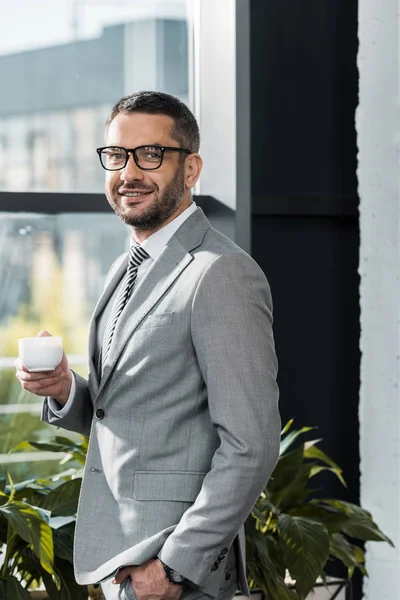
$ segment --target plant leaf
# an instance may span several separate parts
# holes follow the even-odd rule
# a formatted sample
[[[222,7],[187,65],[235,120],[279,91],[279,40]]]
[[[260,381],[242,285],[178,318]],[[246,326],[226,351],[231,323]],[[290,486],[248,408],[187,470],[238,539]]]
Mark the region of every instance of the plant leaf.
[[[343,486],[347,488],[347,485],[343,477],[343,473],[342,469],[321,450],[317,446],[313,445],[305,447],[304,453],[304,457],[311,459],[316,459],[330,466],[332,470],[336,475],[341,482]]]
[[[352,537],[365,541],[381,541],[388,542],[393,548],[395,544],[383,533],[372,519],[371,514],[357,505],[339,500],[325,499],[318,504],[327,504],[343,511],[349,518],[347,522],[343,527],[342,532]]]
[[[10,474],[8,472],[7,475],[9,483],[9,490],[10,488],[9,495],[9,501],[12,502],[15,496],[15,492],[16,492],[14,484]]]
[[[86,586],[82,586],[77,583],[75,579],[73,567],[69,562],[58,559],[56,559],[56,570],[61,582],[61,587],[57,596],[53,594],[50,599],[59,600],[88,600],[88,591]],[[43,580],[45,584],[46,590],[50,591],[51,582],[51,576],[43,574]]]
[[[21,538],[31,545],[33,551],[39,559],[44,569],[53,575],[54,571],[53,567],[54,557],[52,531],[46,520],[46,513],[23,502],[15,501],[0,507],[0,513],[6,518],[10,525]]]
[[[307,504],[305,505],[291,509],[287,512],[292,516],[301,516],[313,520],[321,522],[326,528],[329,534],[340,532],[349,519],[349,518],[344,512],[334,512],[316,504]]]
[[[300,446],[291,452],[279,457],[278,461],[267,485],[267,490],[270,495],[282,489],[286,489],[288,482],[292,482],[298,473],[303,463],[304,457],[304,451],[302,446]]]
[[[55,556],[59,558],[69,562],[73,565],[73,543],[75,527],[75,521],[53,530],[53,534],[54,552]]]
[[[285,562],[292,578],[296,580],[296,588],[301,599],[305,598],[313,587],[318,576],[323,569],[329,556],[329,535],[324,525],[315,521],[312,521],[303,517],[295,517],[285,514],[280,514],[278,518],[278,528],[280,535],[280,540],[283,551]]]
[[[27,590],[21,586],[20,582],[14,577],[12,577],[5,579],[0,579],[0,600],[30,600],[31,596]]]
[[[285,566],[282,562],[282,553],[276,541],[273,536],[260,533],[255,526],[254,519],[250,518],[246,521],[246,541],[247,571],[250,587],[261,589],[267,598],[271,600],[300,600],[296,592],[288,589],[284,581],[285,571]]]
[[[299,430],[295,430],[290,433],[282,440],[281,439],[279,455],[282,456],[296,440],[297,438],[306,433],[315,429],[315,427],[304,427]]]
[[[322,441],[323,441],[323,438],[316,438],[318,439],[311,440],[304,442],[304,449],[305,451],[309,448],[315,445],[316,445]]]
[[[312,491],[307,486],[310,477],[310,473],[313,466],[313,463],[300,463],[296,470],[286,482],[286,484],[281,483],[280,488],[270,495],[271,502],[277,506],[282,511],[286,511],[293,507],[303,505]],[[292,453],[285,456],[289,457]],[[301,446],[298,450],[302,450]]]
[[[281,432],[281,437],[282,437],[288,432],[292,425],[294,421],[294,419],[290,419],[285,425]]]
[[[66,453],[81,464],[85,463],[87,449],[84,443],[77,443],[66,437],[57,436],[48,442],[34,441],[26,441],[22,442],[9,451],[12,453],[22,451],[35,451],[32,449],[61,453]]]
[[[81,479],[72,479],[63,483],[46,495],[40,505],[43,508],[51,512],[52,516],[71,516],[76,514],[81,484]]]
[[[342,535],[338,533],[336,533],[331,536],[330,543],[330,554],[340,560],[349,570],[348,574],[350,578],[355,568],[358,568],[365,575],[367,575],[364,565],[364,553],[359,547],[351,545],[349,541]]]
[[[310,478],[314,477],[315,476],[324,471],[328,471],[331,472],[338,477],[342,484],[342,485],[346,485],[343,478],[342,477],[338,475],[337,471],[331,467],[319,465],[314,465],[310,471]]]

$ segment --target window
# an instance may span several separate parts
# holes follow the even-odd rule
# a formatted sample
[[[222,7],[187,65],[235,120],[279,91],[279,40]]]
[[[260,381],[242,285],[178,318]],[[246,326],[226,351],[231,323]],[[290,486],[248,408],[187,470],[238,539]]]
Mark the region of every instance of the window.
[[[56,434],[56,430],[40,422],[41,399],[23,391],[15,377],[14,361],[17,355],[17,338],[36,335],[40,329],[48,329],[53,335],[62,335],[71,366],[86,376],[86,349],[89,318],[100,294],[111,262],[128,246],[128,231],[109,209],[102,195],[104,175],[94,148],[103,144],[104,122],[114,102],[125,94],[144,89],[154,89],[169,92],[189,102],[189,78],[187,0],[74,0],[52,3],[42,0],[15,0],[2,14],[0,25],[0,78],[2,82],[0,101],[0,194],[4,211],[0,218],[0,477],[9,472],[15,480],[49,475],[58,469],[57,456],[49,453],[7,454],[18,443],[26,439],[44,440]]]
[[[112,105],[125,94],[144,89],[162,90],[173,94],[188,102],[189,91],[188,60],[188,32],[186,0],[157,0],[103,1],[77,0],[61,3],[64,7],[64,22],[50,3],[42,1],[16,0],[2,14],[0,29],[0,78],[2,85],[0,104],[0,154],[1,168],[0,190],[15,191],[102,192],[103,175],[97,164],[97,157],[93,149],[103,144],[103,125]],[[35,28],[30,27],[29,14],[32,9]],[[18,17],[24,13],[23,23]]]

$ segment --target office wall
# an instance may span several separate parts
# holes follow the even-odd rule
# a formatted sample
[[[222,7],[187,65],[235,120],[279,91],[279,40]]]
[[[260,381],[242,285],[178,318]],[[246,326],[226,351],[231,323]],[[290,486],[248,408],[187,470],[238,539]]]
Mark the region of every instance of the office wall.
[[[323,440],[323,448],[343,469],[348,485],[347,491],[331,477],[323,478],[323,496],[334,494],[357,503],[359,499],[358,401],[359,391],[359,294],[358,257],[359,249],[356,135],[354,121],[358,89],[357,58],[357,3],[344,0],[312,0],[300,3],[295,0],[251,0],[251,114],[252,254],[265,272],[271,284],[274,303],[276,345],[280,367],[281,410],[284,421],[294,417],[296,426],[316,425]],[[360,598],[360,582],[355,583],[355,598]]]

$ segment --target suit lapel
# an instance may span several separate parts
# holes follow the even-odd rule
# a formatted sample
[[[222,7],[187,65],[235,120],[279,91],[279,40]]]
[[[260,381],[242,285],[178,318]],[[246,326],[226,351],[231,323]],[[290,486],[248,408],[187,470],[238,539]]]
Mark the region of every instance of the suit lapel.
[[[100,297],[94,310],[89,329],[88,347],[90,382],[94,395],[97,395],[99,388],[100,381],[99,378],[100,374],[98,373],[94,358],[95,354],[96,334],[97,320],[107,304],[109,302],[116,287],[126,271],[128,260],[128,255],[124,254],[116,260],[106,283],[103,293]]]
[[[157,259],[137,285],[117,323],[109,353],[103,368],[103,373],[98,390],[98,394],[102,391],[129,339],[139,324],[192,260],[194,256],[189,252],[201,244],[205,234],[210,224],[199,207],[181,226],[171,238]],[[93,322],[111,296],[126,267],[126,258],[108,285],[96,308]],[[91,335],[93,341],[90,350],[90,357],[94,352],[94,331]]]

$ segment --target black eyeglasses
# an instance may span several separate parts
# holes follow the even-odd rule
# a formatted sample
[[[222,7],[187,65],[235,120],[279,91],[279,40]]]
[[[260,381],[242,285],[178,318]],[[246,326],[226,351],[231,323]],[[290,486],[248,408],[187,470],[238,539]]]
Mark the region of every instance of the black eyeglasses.
[[[165,151],[171,151],[192,154],[189,150],[181,148],[154,145],[150,146],[139,146],[132,149],[116,146],[112,146],[97,148],[97,152],[99,156],[102,167],[107,170],[112,171],[122,170],[127,165],[129,158],[129,154],[131,153],[137,166],[143,170],[154,170],[159,168],[163,161]]]

